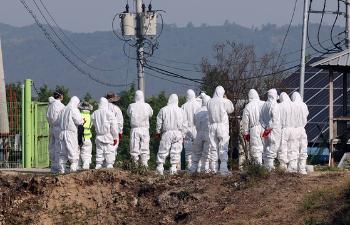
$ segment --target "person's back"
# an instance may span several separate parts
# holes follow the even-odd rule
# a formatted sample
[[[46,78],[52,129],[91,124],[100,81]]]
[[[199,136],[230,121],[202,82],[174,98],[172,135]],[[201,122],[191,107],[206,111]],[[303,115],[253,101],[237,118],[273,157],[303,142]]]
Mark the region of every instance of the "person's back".
[[[185,134],[184,141],[184,145],[186,161],[186,165],[188,169],[191,167],[192,161],[192,153],[193,143],[196,137],[197,133],[197,131],[193,121],[195,112],[201,107],[201,105],[196,98],[195,93],[191,88],[187,92],[187,101],[181,107],[183,110],[185,114],[185,121],[187,129]]]
[[[55,173],[59,172],[59,166],[58,161],[60,146],[59,136],[60,134],[60,129],[58,121],[59,116],[65,106],[61,103],[62,98],[63,100],[63,95],[57,91],[54,94],[54,96],[49,98],[49,103],[48,107],[47,114],[46,114],[48,122],[50,126],[50,132],[49,149],[49,153],[51,164],[51,173]]]
[[[260,123],[264,130],[263,136],[264,148],[263,156],[264,154],[264,164],[267,169],[271,170],[275,168],[274,163],[275,158],[277,157],[277,153],[280,147],[281,139],[281,126],[279,105],[277,102],[278,97],[276,89],[270,89],[268,92],[268,98],[262,107],[260,119]]]
[[[257,163],[262,164],[263,143],[261,137],[263,129],[260,123],[261,112],[264,102],[260,100],[258,93],[253,89],[251,89],[248,94],[249,102],[246,106],[243,111],[242,118],[242,122],[243,136],[245,140],[249,142],[250,146],[250,154],[252,158]]]
[[[169,98],[168,105],[162,108],[159,112],[157,116],[157,120],[156,133],[158,137],[162,134],[158,152],[157,157],[157,171],[159,174],[163,174],[164,169],[163,165],[168,155],[170,154],[170,162],[171,164],[170,173],[174,175],[177,171],[177,167],[180,162],[180,156],[182,149],[183,137],[186,130],[185,119],[184,111],[178,107],[178,98],[176,94],[172,94]]]
[[[60,172],[65,174],[65,168],[67,160],[69,160],[71,164],[70,169],[72,173],[78,169],[79,155],[78,135],[78,131],[77,126],[83,125],[84,123],[83,119],[78,108],[80,101],[75,95],[67,105],[62,112],[59,117],[59,124],[61,132],[60,133],[60,142],[61,146],[60,153]]]
[[[91,127],[92,127],[91,112],[93,109],[92,105],[91,105],[87,102],[83,101],[79,106],[80,111],[81,109],[81,115],[83,119],[85,122],[83,126],[83,133],[79,134],[79,129],[77,134],[82,135],[82,137],[78,137],[82,139],[80,145],[80,154],[81,168],[85,170],[90,168],[91,161],[92,155],[92,144],[91,140],[92,136]]]
[[[225,92],[224,88],[219,85],[216,89],[212,99],[208,103],[207,108],[208,106],[209,125],[210,135],[209,134],[211,150],[210,151],[210,171],[216,172],[217,168],[216,164],[219,157],[220,161],[220,173],[225,175],[229,173],[227,166],[228,155],[227,155],[230,136],[229,135],[228,114],[233,113],[234,109],[233,104],[229,99],[224,98]]]
[[[105,161],[107,168],[112,168],[115,161],[115,145],[117,145],[118,139],[118,129],[115,116],[113,114],[108,108],[108,100],[105,98],[101,98],[99,104],[99,108],[91,116],[95,130],[96,134],[96,169],[100,169]]]
[[[299,93],[298,92],[294,92],[292,96],[292,100],[294,103],[296,110],[296,121],[295,125],[297,130],[298,137],[297,138],[298,150],[299,154],[298,161],[298,172],[302,174],[307,174],[306,167],[306,163],[308,156],[307,150],[308,144],[307,134],[305,128],[307,124],[307,118],[309,114],[309,111],[307,105],[303,102],[301,97]]]
[[[131,131],[130,134],[130,154],[136,164],[141,159],[141,164],[146,167],[148,167],[148,161],[150,156],[149,145],[150,140],[149,131],[149,119],[153,116],[153,111],[150,105],[144,101],[144,95],[142,91],[138,90],[135,94],[135,103],[130,104],[128,108],[127,113],[130,118]]]

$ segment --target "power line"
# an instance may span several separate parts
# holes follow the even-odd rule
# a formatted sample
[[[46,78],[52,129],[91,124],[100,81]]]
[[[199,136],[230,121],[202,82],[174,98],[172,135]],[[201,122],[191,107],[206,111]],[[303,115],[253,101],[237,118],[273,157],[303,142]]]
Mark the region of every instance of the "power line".
[[[96,82],[105,86],[116,87],[122,87],[126,85],[122,84],[115,84],[108,82],[106,82],[102,81],[95,77],[90,73],[82,69],[60,48],[50,34],[44,27],[40,22],[32,10],[30,9],[25,0],[20,0],[20,1],[27,11],[32,17],[37,25],[41,30],[44,34],[46,38],[50,41],[53,46],[69,63],[82,74],[86,76],[90,79]]]
[[[37,0],[33,0],[34,3],[39,12],[46,22],[52,32],[53,32],[54,36],[56,36],[68,51],[74,56],[81,62],[87,66],[95,70],[102,71],[114,71],[110,69],[105,69],[96,67],[91,65],[88,63],[72,50],[65,42],[57,33],[54,28],[53,28],[48,20],[40,8],[36,1]]]
[[[294,17],[296,10],[298,0],[295,0],[294,6],[291,18],[286,32],[283,40],[282,45],[279,52],[278,56],[278,60],[279,59],[283,50],[285,43],[286,40],[290,31],[290,29],[294,19]]]
[[[188,87],[193,87],[196,85],[192,85],[184,83],[171,80],[167,79],[168,78],[161,77],[151,73],[147,72],[145,74],[159,79],[167,81],[173,83],[181,85],[190,86]]]

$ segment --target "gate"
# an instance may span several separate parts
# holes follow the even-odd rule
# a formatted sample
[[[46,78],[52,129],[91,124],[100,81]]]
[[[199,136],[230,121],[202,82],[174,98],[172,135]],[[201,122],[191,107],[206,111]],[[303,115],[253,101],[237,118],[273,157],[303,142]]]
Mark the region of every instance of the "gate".
[[[34,142],[32,166],[36,168],[44,168],[49,166],[49,154],[48,150],[49,142],[49,125],[46,118],[46,114],[48,106],[48,104],[46,103],[35,102],[32,104],[33,110],[32,108],[33,116],[33,134]]]

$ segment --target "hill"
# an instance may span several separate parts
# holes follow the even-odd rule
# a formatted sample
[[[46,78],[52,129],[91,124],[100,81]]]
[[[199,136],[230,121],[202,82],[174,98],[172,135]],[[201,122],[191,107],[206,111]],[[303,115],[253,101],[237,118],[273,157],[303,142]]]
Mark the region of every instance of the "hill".
[[[2,40],[5,65],[5,76],[7,82],[20,82],[27,78],[33,79],[37,87],[47,83],[51,87],[58,85],[66,85],[74,95],[82,96],[88,91],[95,97],[103,95],[109,89],[92,81],[80,73],[61,56],[52,46],[37,26],[15,27],[0,23],[0,36]],[[278,27],[270,24],[257,28],[248,28],[235,24],[227,23],[221,26],[205,26],[195,27],[190,24],[186,27],[177,27],[173,25],[165,25],[160,41],[160,45],[155,57],[150,60],[173,67],[179,67],[186,70],[198,70],[202,57],[212,58],[213,45],[228,40],[246,43],[255,45],[258,54],[266,53],[274,49],[279,51],[287,26]],[[86,61],[95,67],[117,69],[113,71],[96,71],[87,67],[72,56],[76,63],[103,81],[121,84],[136,82],[135,61],[126,57],[123,52],[123,44],[110,32],[77,33],[66,31],[66,33],[84,53],[80,53],[66,40],[67,44]],[[182,94],[188,86],[176,84],[146,75],[147,95],[152,95],[163,90],[168,93],[173,92]],[[287,56],[287,61],[298,59],[300,46],[301,26],[292,26],[283,52],[297,52]],[[201,73],[166,68],[186,76],[201,77]],[[321,31],[321,40],[329,39],[328,26]],[[135,56],[133,47],[125,50]],[[317,31],[317,25],[311,25],[311,31]],[[62,50],[67,51],[58,40],[57,42]],[[335,33],[339,32],[342,28],[336,27]],[[286,66],[297,64],[296,60]],[[122,91],[123,87],[114,91]],[[174,60],[179,62],[168,61],[168,59]]]
[[[234,172],[232,176],[226,177],[211,175],[205,175],[189,176],[188,174],[160,177],[151,173],[141,174],[113,169],[109,170],[94,170],[60,176],[24,175],[0,173],[0,224],[121,224],[145,225],[198,224],[209,225],[213,224],[234,225],[240,225],[253,224],[257,225],[272,224],[281,225],[298,224],[349,224],[350,205],[349,200],[349,186],[350,176],[348,172],[319,172],[305,176],[294,174],[285,174],[280,172],[268,174]]]

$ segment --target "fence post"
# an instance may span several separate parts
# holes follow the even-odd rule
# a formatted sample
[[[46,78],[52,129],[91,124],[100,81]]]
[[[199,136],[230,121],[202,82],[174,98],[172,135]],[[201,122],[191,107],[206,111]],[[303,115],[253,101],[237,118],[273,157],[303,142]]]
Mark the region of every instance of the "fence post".
[[[32,155],[33,151],[32,146],[33,139],[32,124],[32,101],[31,90],[32,80],[28,79],[26,81],[25,79],[24,96],[24,168],[31,168],[32,160]]]

